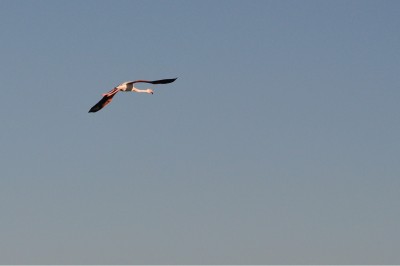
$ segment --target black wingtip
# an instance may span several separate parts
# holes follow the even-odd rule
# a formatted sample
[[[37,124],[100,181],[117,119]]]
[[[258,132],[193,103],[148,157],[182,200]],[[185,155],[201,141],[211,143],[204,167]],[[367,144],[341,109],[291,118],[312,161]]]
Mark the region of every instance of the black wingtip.
[[[150,82],[150,83],[155,84],[166,84],[174,82],[177,78],[171,78],[173,79],[168,79],[158,80]]]
[[[99,111],[100,109],[102,109],[97,106],[93,106],[88,112],[89,113],[93,113]]]

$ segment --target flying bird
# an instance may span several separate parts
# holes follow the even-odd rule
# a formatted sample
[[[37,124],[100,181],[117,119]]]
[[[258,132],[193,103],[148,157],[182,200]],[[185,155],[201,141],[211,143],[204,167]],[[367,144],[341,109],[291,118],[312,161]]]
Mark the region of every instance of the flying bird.
[[[96,112],[100,110],[109,104],[110,104],[113,98],[119,91],[123,91],[127,92],[129,91],[143,93],[153,94],[155,92],[151,89],[139,89],[135,87],[134,86],[135,83],[140,83],[161,84],[166,84],[174,82],[177,78],[173,78],[175,79],[167,79],[151,81],[144,80],[140,80],[124,82],[120,84],[108,92],[103,94],[103,98],[90,109],[89,112]]]

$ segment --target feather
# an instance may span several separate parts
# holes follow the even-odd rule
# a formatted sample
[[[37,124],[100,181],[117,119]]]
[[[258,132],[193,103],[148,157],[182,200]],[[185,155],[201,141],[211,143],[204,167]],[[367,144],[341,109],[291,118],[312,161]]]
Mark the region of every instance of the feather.
[[[96,112],[100,110],[109,104],[110,104],[115,94],[114,94],[110,96],[105,96],[89,110],[89,114],[91,112]]]

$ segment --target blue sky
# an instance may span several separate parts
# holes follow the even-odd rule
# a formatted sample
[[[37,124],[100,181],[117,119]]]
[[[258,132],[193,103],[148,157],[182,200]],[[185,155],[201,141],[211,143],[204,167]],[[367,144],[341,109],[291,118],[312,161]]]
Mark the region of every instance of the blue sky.
[[[5,264],[398,264],[400,239],[400,166],[399,79],[400,61],[400,2],[396,1],[0,1],[1,56],[0,67],[3,101],[1,105],[0,157],[0,263]],[[87,113],[103,94],[124,80],[175,78],[179,78],[173,84],[153,86],[155,95],[127,93],[118,94],[110,105],[94,115]]]

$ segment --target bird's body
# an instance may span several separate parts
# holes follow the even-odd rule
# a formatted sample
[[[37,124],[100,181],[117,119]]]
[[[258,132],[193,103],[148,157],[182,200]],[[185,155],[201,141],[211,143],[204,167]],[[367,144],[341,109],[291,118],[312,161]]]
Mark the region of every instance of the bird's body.
[[[134,84],[133,86],[134,82],[133,81],[130,81],[122,83],[115,88],[117,88],[122,91],[133,91],[134,89]]]
[[[96,112],[100,110],[110,103],[115,95],[116,94],[120,91],[129,92],[129,91],[134,92],[153,94],[155,92],[151,89],[139,89],[135,87],[134,86],[135,83],[140,83],[161,84],[166,84],[174,82],[177,78],[173,79],[166,79],[153,81],[141,80],[123,82],[108,92],[104,94],[103,93],[103,98],[95,105],[88,111],[91,112]]]

